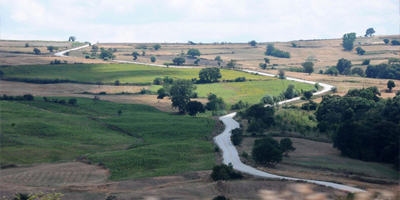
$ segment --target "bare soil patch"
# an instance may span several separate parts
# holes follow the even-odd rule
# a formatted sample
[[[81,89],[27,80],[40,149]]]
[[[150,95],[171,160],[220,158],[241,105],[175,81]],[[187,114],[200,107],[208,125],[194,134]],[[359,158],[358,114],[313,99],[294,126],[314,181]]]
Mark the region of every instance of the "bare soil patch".
[[[293,189],[299,187],[323,194],[330,199],[346,196],[346,193],[329,188],[315,185],[301,184],[290,181],[271,180],[250,178],[245,178],[244,180],[211,182],[209,178],[211,171],[204,171],[190,172],[173,176],[167,176],[115,182],[106,181],[109,172],[105,169],[96,165],[90,165],[78,162],[71,163],[49,164],[43,164],[30,167],[23,167],[1,170],[1,178],[0,189],[1,193],[7,197],[11,197],[15,192],[28,193],[41,191],[48,192],[54,190],[65,195],[62,199],[105,199],[109,196],[114,196],[118,199],[145,199],[151,197],[158,199],[211,199],[218,195],[224,195],[232,199],[258,199],[260,195],[266,196],[265,190],[274,191],[279,194],[289,190],[296,193]],[[304,191],[297,190],[298,194],[304,193]]]

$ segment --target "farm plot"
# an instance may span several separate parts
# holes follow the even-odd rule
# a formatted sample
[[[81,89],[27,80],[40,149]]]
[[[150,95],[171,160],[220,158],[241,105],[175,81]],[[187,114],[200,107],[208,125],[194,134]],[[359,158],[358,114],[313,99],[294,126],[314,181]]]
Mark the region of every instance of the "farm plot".
[[[54,162],[64,160],[71,160],[80,155],[86,155],[92,161],[104,163],[110,170],[112,180],[173,174],[174,173],[198,170],[211,169],[215,162],[212,145],[209,141],[215,122],[211,119],[199,117],[195,118],[165,113],[146,105],[120,104],[84,98],[77,98],[78,102],[75,106],[44,101],[37,97],[35,101],[2,102],[1,111],[2,144],[1,148],[2,154],[0,164],[28,164],[44,162]],[[56,98],[60,101],[70,99],[65,97],[46,97],[51,101]],[[123,113],[118,116],[119,109]]]
[[[182,78],[187,79],[198,78],[199,69],[188,69],[166,68],[152,66],[129,64],[81,64],[67,65],[61,64],[63,65],[46,65],[24,66],[17,66],[1,69],[4,73],[4,77],[34,79],[66,79],[79,82],[90,82],[94,83],[98,82],[105,83],[114,83],[117,79],[122,83],[151,84],[156,77],[161,77],[168,76],[174,78]],[[238,77],[246,77],[246,79],[263,79],[261,80],[272,79],[269,77],[253,75],[246,73],[230,70],[221,69],[222,79],[234,79]]]
[[[215,94],[219,97],[222,97],[229,105],[236,102],[241,101],[251,103],[249,104],[259,103],[262,97],[267,94],[274,95],[279,95],[283,91],[291,84],[295,86],[295,90],[303,90],[305,91],[313,89],[315,87],[312,85],[285,80],[271,79],[266,81],[257,81],[235,82],[214,83],[210,84],[197,84],[197,90],[194,92],[197,92],[199,97],[205,98],[211,93]],[[149,90],[156,91],[163,86],[153,85]]]

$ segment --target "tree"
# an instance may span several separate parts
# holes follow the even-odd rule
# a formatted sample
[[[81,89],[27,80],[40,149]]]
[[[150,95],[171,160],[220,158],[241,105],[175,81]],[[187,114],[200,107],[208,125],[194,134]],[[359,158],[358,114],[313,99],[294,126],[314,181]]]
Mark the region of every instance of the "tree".
[[[226,66],[228,67],[226,68],[233,69],[236,67],[236,61],[232,59],[230,59],[232,60],[228,62]]]
[[[48,50],[51,52],[53,52],[54,48],[54,46],[48,46],[47,49]]]
[[[218,79],[222,78],[222,76],[220,72],[220,69],[215,67],[210,67],[212,68],[204,68],[200,70],[199,75],[200,82],[204,83],[217,82],[218,82]]]
[[[263,104],[265,104],[274,105],[275,103],[274,99],[273,101],[273,96],[269,94],[267,94],[263,97],[262,98],[260,102]]]
[[[153,47],[156,51],[157,50],[161,48],[161,45],[159,44],[154,44]]]
[[[356,48],[357,54],[361,55],[365,55],[364,54],[366,51],[360,47],[358,47]]]
[[[118,116],[121,116],[122,114],[122,109],[119,109],[117,113],[118,113]]]
[[[376,33],[375,32],[373,28],[368,28],[366,31],[365,37],[372,36],[372,34]]]
[[[185,63],[186,59],[185,61],[185,58],[181,57],[176,57],[172,60],[175,65],[180,65],[184,63]]]
[[[392,45],[400,45],[400,41],[396,40],[393,40],[391,41]]]
[[[356,74],[360,76],[361,77],[365,76],[364,75],[364,70],[363,69],[359,67],[356,67],[352,69],[351,72],[352,75]]]
[[[157,98],[158,99],[162,99],[166,96],[168,96],[168,95],[165,88],[164,87],[157,90],[158,95]]]
[[[285,137],[280,140],[280,147],[282,151],[285,155],[286,156],[288,156],[288,153],[292,151],[296,150],[296,148],[292,146],[292,142],[290,138]]]
[[[186,104],[190,101],[190,97],[197,87],[195,86],[191,80],[182,79],[178,79],[173,82],[169,90],[169,92],[172,97],[172,108],[178,108],[180,113],[185,113],[186,109]]]
[[[76,39],[76,37],[74,36],[70,36],[68,41],[70,41],[74,42]]]
[[[342,39],[343,39],[342,45],[345,50],[350,51],[353,49],[354,42],[356,38],[356,33],[346,33],[348,34],[344,34]]]
[[[114,85],[120,85],[120,81],[118,80],[117,79],[114,83]]]
[[[212,111],[216,111],[225,110],[226,106],[226,104],[222,98],[221,97],[217,97],[217,95],[210,93],[207,98],[209,102],[208,101],[205,107],[208,110]]]
[[[72,98],[68,100],[68,104],[75,105],[77,102],[78,101],[74,98]]]
[[[281,79],[285,79],[285,71],[283,69],[279,69],[278,73],[278,77]]]
[[[29,43],[27,43],[26,42],[25,47],[29,47]]]
[[[265,64],[269,64],[270,62],[269,58],[264,58]]]
[[[313,95],[312,91],[306,91],[305,93],[304,91],[304,96],[306,99],[310,99]]]
[[[267,69],[267,64],[265,63],[259,63],[259,67],[264,70]]]
[[[135,60],[136,62],[137,57],[141,55],[136,51],[134,51],[133,53],[132,51],[133,60]]]
[[[157,61],[156,60],[156,57],[154,55],[150,57],[150,61],[153,62]]]
[[[4,73],[1,69],[0,72],[0,77],[4,76]]]
[[[216,56],[215,59],[215,61],[222,61],[221,57],[220,56]]]
[[[243,130],[239,128],[238,128],[231,130],[231,136],[230,138],[232,142],[235,146],[237,146],[241,144],[243,140]]]
[[[142,56],[145,56],[146,53],[143,49],[142,54]]]
[[[267,43],[267,48],[265,54],[266,55],[271,55],[273,50],[275,49],[274,46],[274,44],[272,43],[268,44]]]
[[[364,59],[362,63],[362,65],[369,65],[370,63],[370,59]]]
[[[41,53],[41,51],[39,49],[35,48],[34,47],[33,51],[36,55],[40,55]]]
[[[277,140],[274,139],[270,137],[263,137],[265,138],[255,140],[254,143],[252,151],[252,156],[253,158],[257,163],[266,164],[281,162],[282,160],[282,155],[283,153]]]
[[[393,80],[389,80],[387,83],[387,86],[390,92],[391,92],[392,88],[394,88],[396,86],[394,81]]]
[[[293,42],[291,43],[292,45],[292,47],[297,47],[297,44]]]
[[[346,59],[342,58],[343,59],[338,60],[338,62],[336,66],[336,67],[340,74],[347,75],[349,74],[347,72],[347,74],[345,73],[347,68],[349,72],[351,71],[349,71],[352,66],[351,61],[350,61]]]
[[[198,101],[191,101],[189,102],[188,102],[186,106],[186,110],[187,110],[189,115],[195,117],[197,113],[204,113],[205,111],[205,109],[202,103]]]
[[[256,46],[257,42],[254,40],[251,41],[247,43],[250,44],[252,46]]]
[[[389,43],[389,39],[385,39],[383,40],[385,44],[388,44]]]
[[[324,74],[328,74],[333,76],[333,75],[337,76],[339,73],[339,72],[336,66],[331,66],[331,67],[327,69],[324,73]]]
[[[314,63],[312,62],[305,62],[303,63],[302,64],[303,68],[304,66],[304,71],[305,73],[309,73],[309,75],[314,71],[314,67],[313,69]]]
[[[187,55],[194,57],[196,56],[200,56],[201,54],[199,50],[197,49],[189,49],[187,53]]]

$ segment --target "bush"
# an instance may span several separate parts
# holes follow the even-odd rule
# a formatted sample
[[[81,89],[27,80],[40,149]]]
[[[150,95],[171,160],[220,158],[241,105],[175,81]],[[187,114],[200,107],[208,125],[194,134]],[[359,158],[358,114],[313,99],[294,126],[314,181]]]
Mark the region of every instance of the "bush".
[[[385,44],[388,44],[389,43],[389,39],[385,39],[383,40]]]
[[[106,95],[106,92],[99,92],[99,95]]]
[[[246,78],[244,77],[239,77],[235,79],[235,82],[246,82]]]
[[[154,63],[156,61],[156,57],[155,56],[151,56],[150,59],[150,61]]]
[[[229,200],[229,198],[224,197],[226,196],[220,195],[215,197],[214,196],[213,200]]]
[[[228,165],[223,165],[225,164],[218,165],[213,167],[211,175],[211,179],[214,181],[223,180],[240,179],[243,177],[241,173],[240,172],[236,172],[233,170],[233,166],[231,163]]]
[[[391,41],[392,45],[400,45],[400,41],[396,40],[393,40]]]
[[[370,59],[365,59],[364,61],[363,59],[362,65],[369,65],[370,61]]]
[[[109,58],[108,57],[104,57],[103,60],[105,61],[109,61]]]
[[[245,108],[246,108],[250,105],[246,102],[245,104],[241,99],[238,103],[234,104],[231,106],[231,110],[239,110]]]
[[[242,143],[243,139],[243,130],[239,128],[238,128],[231,130],[231,136],[230,138],[232,142],[235,146],[239,146]]]
[[[78,101],[74,98],[68,100],[68,104],[75,105],[77,102]]]
[[[304,110],[310,111],[311,110],[316,110],[317,108],[317,103],[316,103],[311,100],[308,100],[310,101],[303,104],[302,105],[301,109]]]

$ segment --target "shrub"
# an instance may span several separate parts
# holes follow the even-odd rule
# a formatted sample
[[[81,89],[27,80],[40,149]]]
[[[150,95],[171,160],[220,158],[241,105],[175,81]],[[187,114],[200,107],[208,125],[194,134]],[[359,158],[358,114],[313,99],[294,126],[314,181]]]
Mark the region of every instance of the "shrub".
[[[78,101],[74,98],[68,100],[68,104],[75,105],[77,102]]]
[[[150,59],[151,62],[155,62],[156,61],[156,57],[155,56],[151,56]]]
[[[213,200],[229,200],[229,198],[224,197],[226,196],[220,195],[215,197],[214,196]]]
[[[238,103],[232,105],[231,108],[233,110],[239,110],[245,108],[246,108],[250,105],[246,102],[245,104],[241,99]]]
[[[235,82],[246,82],[246,78],[244,77],[239,77],[235,79]]]
[[[229,165],[223,165],[225,164],[218,165],[213,167],[211,175],[211,179],[214,181],[223,180],[240,179],[243,177],[241,173],[240,172],[236,172],[233,170],[233,166],[230,162]]]
[[[370,61],[370,59],[365,59],[364,61],[363,59],[362,65],[369,65]]]
[[[99,92],[99,95],[106,95],[106,92]]]
[[[391,41],[392,45],[400,45],[400,41],[396,40],[393,40]]]
[[[389,39],[385,39],[383,40],[385,44],[388,44],[389,43]]]

